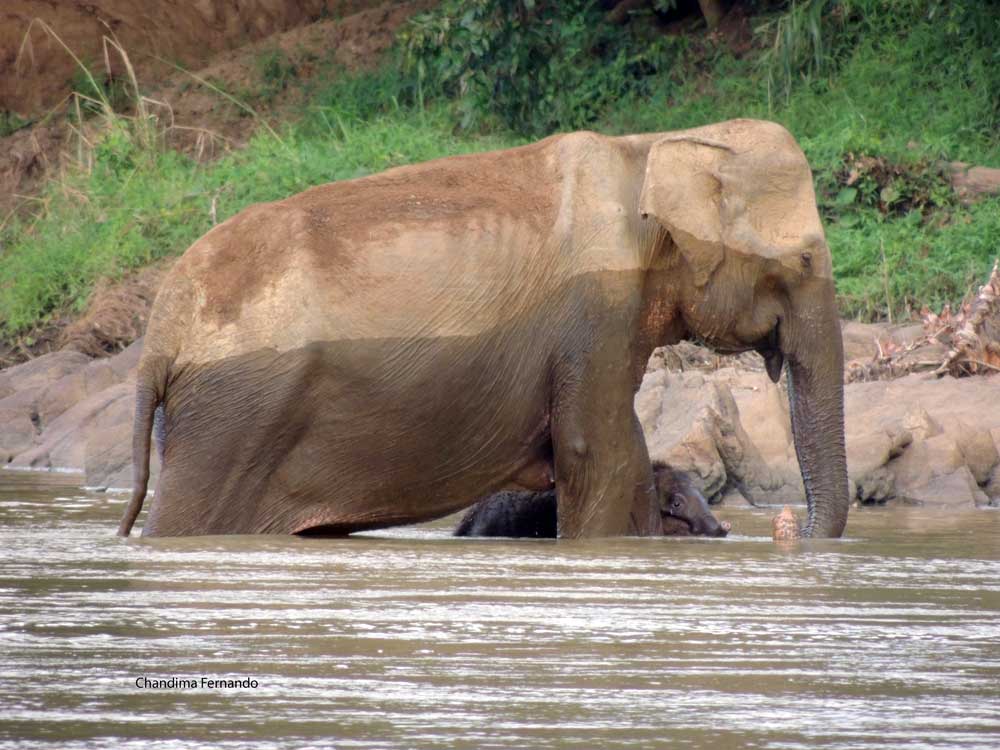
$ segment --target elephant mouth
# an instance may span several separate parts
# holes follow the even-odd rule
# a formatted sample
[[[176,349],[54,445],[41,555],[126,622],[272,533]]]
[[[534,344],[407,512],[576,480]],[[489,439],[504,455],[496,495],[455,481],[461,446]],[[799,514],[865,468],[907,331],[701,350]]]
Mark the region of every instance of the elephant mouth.
[[[765,364],[765,369],[772,382],[778,383],[784,363],[784,355],[780,348],[780,320],[767,335],[754,344],[751,348],[761,355]]]
[[[694,339],[695,343],[705,345],[717,353],[724,355],[736,355],[751,351],[755,351],[763,357],[767,374],[775,384],[779,381],[784,363],[784,355],[780,347],[780,340],[779,323],[767,335],[750,344],[736,344]]]

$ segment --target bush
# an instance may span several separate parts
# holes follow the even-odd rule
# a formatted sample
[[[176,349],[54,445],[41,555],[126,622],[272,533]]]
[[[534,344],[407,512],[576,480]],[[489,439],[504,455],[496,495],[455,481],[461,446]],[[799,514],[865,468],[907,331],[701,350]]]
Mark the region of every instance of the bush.
[[[561,2],[512,2],[508,0],[445,0],[437,9],[413,19],[402,36],[404,70],[414,83],[420,103],[427,97],[441,95],[456,99],[461,113],[460,125],[464,128],[497,124],[524,135],[544,135],[553,131],[578,129],[592,123],[612,104],[626,94],[647,92],[645,82],[668,63],[673,45],[665,39],[639,40],[632,33],[604,23],[602,13],[595,3],[576,0]]]

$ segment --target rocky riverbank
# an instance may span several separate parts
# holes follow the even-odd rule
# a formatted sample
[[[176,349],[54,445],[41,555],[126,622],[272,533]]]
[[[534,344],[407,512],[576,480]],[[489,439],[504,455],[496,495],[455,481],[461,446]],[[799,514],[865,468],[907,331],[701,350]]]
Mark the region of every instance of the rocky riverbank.
[[[848,383],[845,388],[848,465],[852,498],[862,504],[912,504],[953,507],[1000,506],[1000,376],[955,377],[914,372],[895,379]],[[756,354],[724,359],[687,343],[654,353],[635,403],[652,456],[695,474],[712,502],[777,504],[803,502],[803,491],[794,451],[784,382],[771,384]],[[124,488],[131,487],[131,435],[135,374],[142,340],[112,358],[93,359],[76,351],[58,351],[0,372],[0,463],[11,469],[66,470],[80,473],[86,486]],[[879,347],[909,334],[905,327],[894,330],[846,323],[845,338],[849,360],[877,357]],[[157,466],[153,455],[154,482]]]
[[[911,373],[898,379],[848,383],[845,387],[845,413],[848,468],[852,500],[862,504],[903,504],[968,507],[1000,505],[1000,409],[996,405],[1000,392],[1000,379],[987,377],[953,378]],[[636,398],[636,409],[644,428],[651,456],[698,475],[705,495],[713,502],[763,504],[802,503],[804,494],[793,445],[785,380],[775,386],[764,372],[747,368],[742,362],[712,370],[682,368],[668,356],[654,359]]]

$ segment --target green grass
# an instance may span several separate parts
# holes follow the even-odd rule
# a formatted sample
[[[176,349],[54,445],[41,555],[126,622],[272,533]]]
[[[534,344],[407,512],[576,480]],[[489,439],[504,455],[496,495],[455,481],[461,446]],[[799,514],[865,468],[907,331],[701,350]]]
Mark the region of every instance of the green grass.
[[[5,110],[0,110],[0,138],[5,137],[31,124],[31,120],[23,118],[12,112]]]
[[[1000,24],[1000,8],[983,8],[958,18],[926,15],[924,3],[909,2],[921,10],[906,25],[888,15],[867,23],[883,25],[867,30],[825,75],[808,75],[793,85],[787,98],[758,58],[736,60],[723,51],[711,62],[709,75],[691,76],[687,70],[661,79],[649,100],[631,100],[605,117],[602,130],[620,133],[684,128],[733,117],[757,117],[779,121],[795,135],[813,166],[819,204],[826,222],[843,314],[867,320],[885,319],[891,311],[898,317],[927,304],[933,307],[960,300],[974,284],[982,284],[1000,248],[1000,199],[989,199],[969,209],[958,206],[939,174],[938,162],[956,160],[1000,168],[1000,48],[987,40]],[[853,155],[881,156],[909,171],[909,176],[895,181],[894,189],[904,192],[917,181],[940,197],[932,210],[882,213],[861,195],[845,203],[844,164]],[[888,274],[888,299],[883,274]]]
[[[350,109],[321,104],[306,113],[302,121],[280,133],[281,140],[260,132],[246,148],[209,165],[200,165],[173,151],[149,152],[137,151],[124,133],[110,133],[98,148],[92,173],[79,173],[65,184],[51,184],[43,197],[50,207],[39,221],[12,222],[0,236],[5,248],[0,258],[0,318],[5,336],[11,337],[29,330],[55,311],[82,309],[95,282],[180,252],[210,228],[213,200],[217,221],[222,221],[250,204],[286,197],[313,185],[360,176],[396,166],[449,155],[504,147],[514,142],[513,138],[455,136],[446,109],[434,106],[423,112],[392,110],[359,120]]]
[[[1000,50],[989,39],[1000,18],[1000,8],[984,4],[964,15],[927,17],[934,0],[905,0],[910,14],[846,15],[823,32],[842,34],[829,40],[827,65],[779,68],[792,74],[785,83],[759,52],[736,60],[721,46],[681,39],[662,46],[669,59],[589,125],[606,133],[674,130],[738,116],[775,119],[793,131],[813,165],[821,211],[826,221],[843,313],[869,320],[959,300],[975,282],[982,283],[1000,246],[1000,198],[967,208],[957,204],[936,165],[940,159],[1000,166]],[[115,123],[94,150],[89,170],[80,169],[48,187],[39,204],[46,208],[36,219],[8,220],[0,232],[0,336],[14,338],[65,309],[81,309],[96,281],[180,252],[210,227],[212,205],[219,222],[252,203],[285,197],[312,185],[371,173],[393,166],[459,153],[506,147],[526,140],[486,117],[472,131],[459,128],[464,106],[434,91],[420,90],[421,109],[415,89],[391,61],[381,72],[336,77],[334,83],[307,90],[300,114],[276,133],[260,132],[247,147],[207,166],[147,145],[151,140],[135,138],[127,118]],[[282,56],[261,58],[263,87],[303,86]],[[849,167],[865,157],[880,157],[890,178],[868,174],[847,186]],[[863,0],[844,7],[878,6],[886,0]]]

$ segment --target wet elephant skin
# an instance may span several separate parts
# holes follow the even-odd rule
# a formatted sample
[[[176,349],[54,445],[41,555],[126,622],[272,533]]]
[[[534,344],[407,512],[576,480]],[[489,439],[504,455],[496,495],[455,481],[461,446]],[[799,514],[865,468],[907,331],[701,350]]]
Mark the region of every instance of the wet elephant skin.
[[[611,137],[585,132],[563,134],[507,151],[453,157],[312,188],[285,200],[250,207],[204,234],[172,267],[154,302],[137,377],[133,446],[134,490],[118,531],[128,536],[148,487],[150,438],[162,404],[163,468],[144,534],[292,533],[317,528],[336,534],[435,518],[530,475],[550,448],[560,536],[656,535],[661,530],[650,461],[632,401],[651,349],[692,335],[723,352],[758,350],[775,380],[787,362],[793,434],[807,499],[806,536],[840,536],[848,507],[842,400],[842,356],[832,269],[807,160],[789,132],[773,122],[734,120],[684,131]]]
[[[603,273],[596,278],[580,278],[529,319],[475,336],[425,340],[390,339],[319,342],[287,353],[263,350],[176,372],[165,400],[163,467],[143,534],[172,536],[196,533],[295,533],[308,530],[331,535],[431,520],[470,506],[470,500],[503,484],[525,464],[549,459],[553,362],[576,331],[553,322],[580,311],[577,300],[587,298],[586,287],[616,288],[628,283],[627,274]],[[585,356],[587,348],[574,342],[573,349]]]

